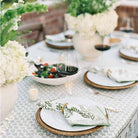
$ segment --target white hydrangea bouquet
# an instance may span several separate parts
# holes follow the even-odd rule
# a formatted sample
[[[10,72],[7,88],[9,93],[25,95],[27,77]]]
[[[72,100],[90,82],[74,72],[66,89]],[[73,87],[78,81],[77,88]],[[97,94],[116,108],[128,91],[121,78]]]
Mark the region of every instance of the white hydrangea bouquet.
[[[11,41],[9,40],[5,45],[4,47],[0,47],[0,60],[1,58],[0,65],[0,86],[11,83],[14,83],[19,81],[23,79],[26,75],[28,70],[28,66],[25,55],[26,52],[23,46],[16,41]]]
[[[117,25],[118,17],[118,16],[115,10],[114,9],[116,8],[117,4],[116,0],[72,0],[68,8],[68,10],[66,14],[65,15],[65,20],[67,23],[69,29],[77,31],[76,32],[76,34],[73,39],[75,48],[79,51],[79,53],[83,55],[85,57],[92,57],[96,56],[96,52],[92,52],[94,51],[94,45],[102,43],[104,36],[108,35],[113,32],[113,31]],[[90,44],[92,48],[90,50]],[[90,56],[90,53],[93,53],[93,55],[91,54]],[[87,49],[88,46],[88,51]],[[81,49],[80,47],[81,45]]]
[[[21,80],[25,77],[27,73],[28,67],[27,61],[25,55],[26,52],[24,48],[21,44],[16,41],[15,41],[20,33],[17,31],[21,15],[20,17],[20,15],[27,12],[31,12],[35,11],[39,13],[40,12],[47,11],[47,6],[36,3],[25,3],[24,5],[24,1],[20,0],[18,3],[14,3],[11,7],[7,9],[3,9],[4,5],[1,1],[1,12],[2,10],[0,17],[0,29],[1,27],[0,34],[1,38],[0,39],[0,87],[6,84],[13,83],[17,82]]]

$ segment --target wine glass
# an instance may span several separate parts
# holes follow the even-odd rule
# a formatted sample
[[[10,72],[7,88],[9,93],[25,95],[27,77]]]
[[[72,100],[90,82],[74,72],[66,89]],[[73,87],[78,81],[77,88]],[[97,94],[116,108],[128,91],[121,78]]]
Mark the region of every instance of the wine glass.
[[[68,27],[66,21],[64,23],[64,37],[65,37],[67,42],[72,42],[73,34],[72,36],[72,31],[68,29]]]
[[[120,26],[120,31],[124,32],[123,36],[125,39],[124,44],[125,42],[126,47],[128,45],[129,37],[130,37],[129,33],[133,33],[134,31],[134,21],[132,17],[124,17],[123,19],[122,17],[121,28]]]
[[[26,51],[26,57],[30,56],[29,55],[28,46],[28,40],[26,38],[23,42],[23,46],[25,47]]]
[[[122,17],[121,28],[120,26],[120,31],[127,33],[131,33],[134,32],[134,19],[131,17],[124,17],[123,19]]]
[[[68,66],[71,66],[79,68],[78,67],[78,62],[77,55],[75,50],[71,50],[67,49],[63,51],[60,55],[60,62],[63,62],[65,65],[65,71],[66,71],[70,70],[71,72],[71,67],[69,70]],[[69,77],[66,79],[68,79],[64,86],[65,86],[66,96],[65,94],[66,97],[71,96],[72,96],[73,93],[74,81],[71,81]]]
[[[95,49],[101,51],[109,50],[110,48],[110,46],[104,43],[105,37],[107,36],[103,35],[105,36],[101,36],[102,40],[102,44],[99,44],[95,45]]]
[[[18,40],[20,44],[24,47],[26,51],[25,56],[28,57],[29,56],[28,45],[28,40],[24,38],[19,38]]]
[[[95,45],[95,49],[102,52],[101,56],[99,56],[98,61],[98,63],[101,67],[105,65],[102,64],[105,63],[104,60],[104,53],[103,55],[104,51],[111,49],[109,48],[111,48],[110,45],[106,44],[105,43],[105,39],[106,35],[102,36],[101,35],[102,41],[102,43],[100,44]]]

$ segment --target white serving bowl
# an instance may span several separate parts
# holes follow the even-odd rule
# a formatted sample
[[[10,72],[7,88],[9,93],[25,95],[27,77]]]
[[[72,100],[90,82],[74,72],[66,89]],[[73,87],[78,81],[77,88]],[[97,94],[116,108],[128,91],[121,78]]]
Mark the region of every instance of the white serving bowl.
[[[80,72],[79,68],[78,67],[78,72],[76,74],[65,76],[67,77],[55,78],[40,78],[33,75],[31,75],[32,79],[38,82],[49,85],[61,85],[74,80],[79,76]]]

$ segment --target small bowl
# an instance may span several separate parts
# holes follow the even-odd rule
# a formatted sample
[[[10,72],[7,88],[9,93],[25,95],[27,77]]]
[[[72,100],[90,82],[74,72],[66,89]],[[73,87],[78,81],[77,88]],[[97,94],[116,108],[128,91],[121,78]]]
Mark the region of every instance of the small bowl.
[[[119,38],[111,38],[110,37],[109,42],[111,46],[115,46],[121,43],[121,39]]]

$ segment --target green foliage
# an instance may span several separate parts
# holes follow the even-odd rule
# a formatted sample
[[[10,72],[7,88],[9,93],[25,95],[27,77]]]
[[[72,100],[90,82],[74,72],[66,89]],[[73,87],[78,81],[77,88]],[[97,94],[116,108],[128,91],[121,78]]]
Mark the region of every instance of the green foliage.
[[[18,3],[18,0],[3,0],[2,3],[5,3],[9,5],[10,3],[10,5],[14,3],[14,2]],[[30,2],[30,3],[33,2],[38,1],[36,0],[24,0],[25,3]]]
[[[20,15],[22,15],[24,13],[28,12],[32,12],[36,11],[38,15],[41,12],[47,12],[47,8],[48,9],[46,5],[41,4],[37,3],[29,3],[23,4],[19,3],[17,6],[6,10],[6,12],[2,14],[0,14],[0,46],[4,46],[8,41],[9,40],[15,40],[20,34],[20,33],[12,29],[15,25],[18,22],[14,19],[18,19]],[[4,6],[6,5],[2,5],[1,10],[3,10],[3,6]],[[19,26],[19,23],[18,24]]]
[[[106,11],[114,4],[116,0],[108,0],[108,4],[107,5],[107,0],[65,0],[70,3],[68,7],[67,13],[69,13],[73,16],[75,17],[81,14],[89,13],[89,14],[93,15],[97,13],[100,13]]]

